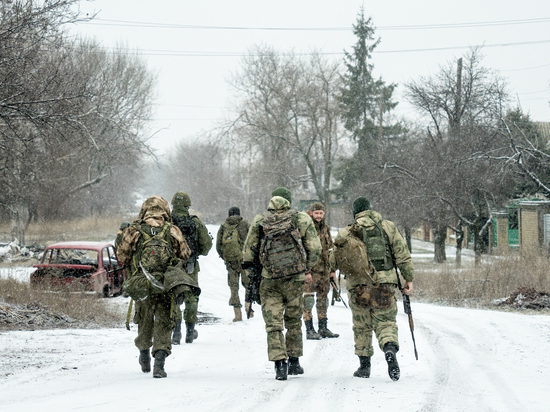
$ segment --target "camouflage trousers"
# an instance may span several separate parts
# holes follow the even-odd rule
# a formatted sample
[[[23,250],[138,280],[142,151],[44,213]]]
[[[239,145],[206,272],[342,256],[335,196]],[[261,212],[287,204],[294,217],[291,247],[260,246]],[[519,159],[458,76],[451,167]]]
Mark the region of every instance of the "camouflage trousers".
[[[194,324],[197,323],[198,319],[197,312],[198,314],[198,307],[199,297],[194,295],[194,294],[190,292],[184,294],[184,303],[185,307],[183,313],[183,321]],[[175,310],[175,321],[179,323],[182,321],[182,313],[181,308],[176,305]],[[189,275],[192,279],[198,283],[198,270]]]
[[[172,300],[170,296],[163,294],[156,296],[150,297],[135,303],[134,323],[138,324],[138,335],[135,339],[135,344],[138,349],[143,350],[149,349],[152,345],[152,352],[153,356],[158,350],[165,350],[170,356],[171,350],[171,333],[175,323],[171,320]]]
[[[356,302],[356,296],[353,289],[348,291],[350,308],[352,313],[355,348],[355,354],[358,356],[365,356],[369,357],[374,355],[372,340],[372,333],[375,333],[381,351],[386,343],[393,342],[398,346],[398,329],[396,321],[397,313],[397,305],[395,295],[392,296],[390,307],[386,309],[376,309],[359,307]]]
[[[242,285],[246,290],[249,280],[247,273],[241,267],[240,262],[225,262],[226,267],[228,272],[228,285],[230,288],[231,294],[229,302],[229,305],[238,308],[242,307],[239,296],[239,276],[240,276]]]
[[[304,294],[305,304],[303,314],[304,322],[312,319],[313,302],[315,301],[315,305],[318,319],[323,319],[327,318],[328,299],[327,297],[330,290],[330,278],[328,273],[316,272],[311,271],[313,282],[310,284],[304,282]],[[315,294],[316,296],[316,302],[315,299]]]
[[[297,280],[293,277],[290,278],[277,280],[273,279],[263,278],[260,285],[260,294],[262,305],[262,313],[266,327],[268,351],[268,357],[270,361],[286,359],[289,357],[299,357],[303,355],[302,325],[303,297],[303,280]],[[286,328],[286,334],[283,334],[283,328]]]

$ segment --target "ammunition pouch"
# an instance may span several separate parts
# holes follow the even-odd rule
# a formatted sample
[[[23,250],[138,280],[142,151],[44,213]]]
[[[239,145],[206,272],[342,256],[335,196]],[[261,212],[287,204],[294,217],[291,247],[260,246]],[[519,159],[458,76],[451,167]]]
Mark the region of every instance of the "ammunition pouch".
[[[394,285],[388,284],[381,284],[377,287],[369,285],[357,285],[353,290],[352,299],[353,297],[354,302],[358,307],[372,309],[388,309],[395,298],[395,289]]]

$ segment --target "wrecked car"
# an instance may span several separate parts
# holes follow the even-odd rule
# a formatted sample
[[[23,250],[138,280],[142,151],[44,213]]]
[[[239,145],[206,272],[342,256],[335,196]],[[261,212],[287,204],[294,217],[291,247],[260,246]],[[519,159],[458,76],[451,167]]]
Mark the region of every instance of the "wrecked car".
[[[32,265],[36,269],[30,276],[31,287],[37,286],[58,288],[63,287],[97,293],[105,297],[116,296],[122,293],[122,285],[126,277],[126,271],[123,265],[118,261],[115,249],[111,243],[105,242],[59,242],[46,247],[39,264]]]

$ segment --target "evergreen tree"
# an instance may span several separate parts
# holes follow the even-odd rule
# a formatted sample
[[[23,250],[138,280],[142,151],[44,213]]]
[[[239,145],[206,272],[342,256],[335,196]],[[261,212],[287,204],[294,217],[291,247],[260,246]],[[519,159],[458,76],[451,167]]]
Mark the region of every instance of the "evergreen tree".
[[[356,189],[364,183],[373,179],[374,166],[378,164],[384,150],[393,141],[387,137],[401,135],[404,129],[399,123],[391,125],[384,121],[384,115],[396,107],[397,103],[391,100],[396,84],[386,85],[382,79],[374,79],[373,75],[372,52],[380,42],[380,38],[375,38],[375,31],[371,18],[366,20],[362,8],[353,27],[353,32],[357,39],[351,53],[345,52],[345,61],[346,71],[343,77],[344,85],[341,90],[341,101],[342,115],[345,127],[350,133],[352,140],[357,143],[357,150],[352,159],[344,159],[342,165],[336,173],[342,183],[342,189],[345,198],[345,192]]]

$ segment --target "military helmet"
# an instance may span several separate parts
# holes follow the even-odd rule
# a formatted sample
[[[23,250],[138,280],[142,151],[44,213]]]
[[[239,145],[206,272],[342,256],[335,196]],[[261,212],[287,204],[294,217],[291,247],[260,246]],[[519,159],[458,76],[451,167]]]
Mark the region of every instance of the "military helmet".
[[[191,206],[191,200],[188,194],[182,191],[177,191],[173,197],[171,204],[176,207],[180,206],[187,207]]]

